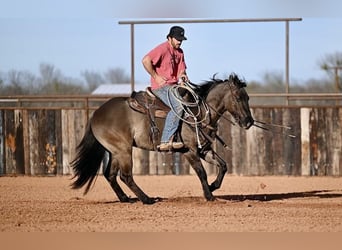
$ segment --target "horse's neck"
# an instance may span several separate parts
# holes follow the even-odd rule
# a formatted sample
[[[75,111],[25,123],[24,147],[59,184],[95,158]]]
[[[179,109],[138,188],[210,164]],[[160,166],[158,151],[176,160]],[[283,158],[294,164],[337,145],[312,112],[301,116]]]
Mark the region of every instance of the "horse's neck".
[[[208,122],[211,126],[215,126],[218,121],[223,113],[224,113],[223,106],[224,108],[223,98],[218,95],[210,95],[210,92],[206,100],[206,102],[210,110],[209,114],[209,118]]]

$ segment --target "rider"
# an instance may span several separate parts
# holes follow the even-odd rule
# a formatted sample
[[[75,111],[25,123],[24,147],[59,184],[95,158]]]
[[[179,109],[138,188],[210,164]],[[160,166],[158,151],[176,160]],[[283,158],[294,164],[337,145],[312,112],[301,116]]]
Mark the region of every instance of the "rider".
[[[173,26],[170,30],[166,41],[157,46],[144,56],[142,62],[145,69],[151,76],[151,91],[162,100],[166,105],[170,106],[169,100],[174,112],[170,111],[167,115],[161,139],[161,143],[157,148],[162,151],[173,149],[179,149],[185,146],[182,142],[173,142],[174,135],[178,128],[180,120],[179,117],[181,117],[183,113],[182,105],[179,103],[173,95],[168,95],[168,91],[173,85],[178,84],[178,79],[187,82],[188,78],[186,72],[186,67],[183,50],[180,48],[182,41],[187,39],[184,35],[184,29],[179,26]]]

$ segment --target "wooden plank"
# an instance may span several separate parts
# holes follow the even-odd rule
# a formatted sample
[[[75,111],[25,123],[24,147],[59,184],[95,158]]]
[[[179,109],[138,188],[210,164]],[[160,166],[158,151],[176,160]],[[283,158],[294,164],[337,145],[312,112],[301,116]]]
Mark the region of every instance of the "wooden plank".
[[[43,149],[42,156],[43,165],[44,163],[45,173],[48,175],[56,175],[57,173],[57,156],[56,133],[56,124],[55,115],[56,111],[54,110],[46,110],[44,113],[45,119],[42,119],[42,125],[41,123],[42,129],[40,130],[44,131],[39,135],[44,135],[42,139],[42,145]]]
[[[258,132],[260,132],[262,136],[260,140],[262,140],[263,144],[259,144],[261,142],[256,140],[256,144],[260,146],[256,145],[256,148],[258,152],[258,156],[256,156],[260,159],[258,160],[259,164],[257,167],[258,169],[257,174],[260,175],[273,175],[277,169],[273,167],[273,160],[274,162],[273,156],[274,150],[273,146],[276,140],[278,135],[271,132],[261,131],[259,128]],[[277,111],[278,110],[269,108],[267,109],[263,109],[262,112],[262,121],[266,122],[267,123],[274,123],[274,119],[278,118],[277,117]]]
[[[284,108],[282,112],[283,120],[283,124],[288,126],[292,128],[291,133],[296,137],[294,138],[283,135],[283,139],[282,137],[284,147],[285,171],[283,174],[290,175],[300,175],[301,171],[301,153],[300,130],[300,110],[297,108]],[[282,130],[285,132],[287,130]]]
[[[168,175],[172,174],[173,168],[173,158],[172,153],[166,152],[160,152],[158,155],[158,175]]]
[[[46,130],[47,110],[38,110],[37,115],[38,115],[37,119],[38,121],[37,128],[39,132],[37,135],[37,139],[38,145],[37,144],[38,158],[38,168],[36,171],[36,175],[43,175],[47,174],[46,158],[45,151],[46,143],[46,139],[49,135],[47,131]]]
[[[87,115],[86,110],[72,110],[74,111],[70,113],[72,119],[73,119],[70,124],[71,126],[73,122],[74,128],[74,133],[75,133],[72,137],[74,140],[74,145],[78,145],[80,142],[84,134],[87,122]]]
[[[266,150],[272,152],[272,161],[271,166],[273,170],[271,173],[274,175],[281,175],[285,173],[286,173],[286,166],[285,164],[286,160],[284,154],[284,137],[281,133],[280,135],[281,130],[277,127],[271,127],[277,132],[275,133],[271,133],[272,137],[272,142],[271,147]],[[272,115],[271,123],[277,125],[282,125],[284,124],[283,117],[283,111],[285,111],[281,108],[277,108],[270,112],[274,113]]]
[[[310,163],[311,165],[310,156],[311,156],[310,151],[310,118],[311,108],[301,108],[300,111],[300,115],[301,119],[300,121],[301,141],[301,175],[307,176],[311,175],[311,170]]]
[[[15,133],[14,110],[7,110],[6,109],[4,118],[5,120],[5,173],[9,175],[12,174],[16,174],[16,168],[15,153],[16,149],[15,138]]]
[[[80,142],[83,136],[85,130],[87,119],[86,120],[87,114],[86,110],[62,110],[61,113],[61,123],[60,121],[61,126],[62,136],[61,136],[63,152],[62,150],[62,161],[63,169],[61,172],[64,174],[72,174],[73,170],[70,167],[70,163],[76,155],[76,147]]]
[[[325,176],[327,173],[327,146],[326,141],[327,137],[326,130],[326,125],[327,125],[325,121],[327,118],[327,109],[316,108],[317,114],[316,119],[317,131],[316,135],[317,149],[317,175],[321,176]]]
[[[22,112],[23,118],[22,116],[23,122],[23,138],[24,154],[25,175],[31,175],[30,158],[30,149],[29,130],[29,114],[28,110],[23,110],[23,114]]]
[[[63,136],[61,110],[55,110],[55,131],[56,155],[56,165],[57,163],[56,170],[56,174],[58,175],[62,175],[63,173],[63,151],[62,134]]]
[[[318,116],[316,108],[313,108],[310,113],[310,175],[317,175],[318,169],[318,141],[317,137],[318,131],[318,125],[317,116]]]
[[[87,119],[86,120],[87,115],[86,110],[69,110],[68,115],[68,123],[67,123],[69,134],[69,139],[68,137],[69,143],[69,155],[70,157],[66,167],[68,169],[68,173],[73,173],[72,169],[70,169],[69,165],[71,161],[75,158],[76,154],[76,149],[79,144],[80,143],[85,131]]]
[[[336,123],[336,124],[339,128],[340,132],[340,136],[337,135],[339,141],[338,146],[339,144],[339,150],[337,150],[338,157],[337,158],[339,159],[336,159],[336,164],[340,165],[339,166],[339,169],[335,172],[338,172],[339,176],[342,176],[342,109],[340,106],[339,111],[339,116],[338,114],[339,119]]]
[[[4,175],[5,173],[5,153],[4,155],[5,149],[5,136],[4,132],[5,128],[4,111],[2,110],[0,110],[0,175]]]
[[[158,170],[158,152],[156,151],[150,151],[149,154],[149,174],[152,175],[156,175]]]
[[[48,124],[48,110],[38,110],[37,115],[38,113],[38,119],[37,117],[38,123],[38,129],[39,133],[37,134],[38,138],[37,137],[38,147],[38,170],[36,170],[36,174],[39,175],[44,175],[49,174],[46,159],[46,153],[48,144],[47,143],[50,139],[50,134],[47,128]]]
[[[148,175],[149,173],[149,151],[137,148],[134,147],[133,150],[132,154],[133,162],[133,174],[140,175]]]
[[[327,163],[328,167],[327,171],[327,175],[332,176],[336,176],[340,174],[340,168],[342,152],[342,137],[341,122],[340,110],[342,109],[335,107],[337,108],[327,108],[327,116],[325,120],[327,129],[325,133],[327,134]]]
[[[63,133],[62,137],[63,143],[63,174],[73,174],[72,170],[69,165],[70,163],[74,158],[75,154],[76,146],[74,142],[75,133],[74,128],[74,117],[73,110],[62,110],[62,129]]]
[[[40,174],[39,161],[39,151],[38,136],[39,132],[38,119],[39,115],[37,110],[30,110],[28,111],[29,125],[29,138],[28,138],[30,146],[29,156],[30,162],[30,168],[31,168],[30,172],[33,176],[34,175]]]
[[[251,127],[247,133],[247,143],[244,149],[242,143],[240,151],[246,151],[242,159],[244,158],[248,161],[244,164],[243,173],[241,174],[248,175],[252,175],[265,174],[265,164],[264,160],[265,150],[265,132],[257,127]],[[253,109],[254,119],[265,122],[269,122],[265,115],[264,109],[259,108]]]
[[[186,172],[183,171],[187,169],[185,168],[183,168],[182,159],[182,154],[178,152],[174,152],[176,153],[173,153],[174,171],[174,174],[177,175],[182,175]]]
[[[336,164],[334,167],[336,168],[336,172],[335,170],[336,175],[342,176],[342,109],[341,106],[338,110],[338,116],[336,116],[340,119],[336,119],[336,122],[334,123],[335,127],[335,129],[341,131],[338,133],[337,131],[336,136],[336,141],[334,155],[334,164]]]
[[[15,149],[16,147],[14,154],[16,165],[16,173],[19,174],[25,174],[25,169],[24,152],[25,146],[24,148],[23,128],[23,111],[20,109],[16,110],[14,110],[14,117],[15,137]]]
[[[333,163],[332,164],[333,146],[333,109],[331,108],[326,108],[326,112],[325,114],[326,116],[324,120],[325,126],[325,132],[324,130],[325,138],[325,145],[326,143],[325,150],[326,150],[324,164],[323,162],[325,169],[325,175],[327,175],[331,176],[333,171],[332,167]]]
[[[232,166],[232,173],[237,175],[241,175],[244,173],[243,169],[244,165],[242,161],[243,161],[243,154],[240,149],[241,147],[241,133],[240,135],[241,130],[236,126],[232,126],[231,129],[231,142],[232,160],[231,158]]]
[[[64,174],[68,174],[68,169],[69,168],[65,167],[69,165],[69,159],[70,155],[69,154],[69,141],[68,143],[69,132],[67,124],[68,121],[67,110],[63,109],[61,111],[61,129],[62,133],[61,137],[62,141],[62,147],[63,149],[61,153],[62,155],[62,167],[61,174],[66,175]]]

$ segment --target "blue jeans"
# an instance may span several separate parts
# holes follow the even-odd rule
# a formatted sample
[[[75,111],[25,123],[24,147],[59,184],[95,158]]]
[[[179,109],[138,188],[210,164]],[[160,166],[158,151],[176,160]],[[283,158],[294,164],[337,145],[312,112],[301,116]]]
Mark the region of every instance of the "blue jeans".
[[[169,99],[172,107],[172,110],[167,114],[163,131],[161,139],[161,143],[169,142],[172,136],[174,135],[178,128],[180,120],[181,119],[177,117],[182,117],[183,113],[183,109],[181,103],[177,101],[177,100],[173,95],[172,93],[168,93],[170,88],[172,87],[171,85],[167,85],[160,88],[153,90],[153,93],[161,99],[166,105],[170,107],[169,101]],[[177,115],[174,113],[176,111]]]

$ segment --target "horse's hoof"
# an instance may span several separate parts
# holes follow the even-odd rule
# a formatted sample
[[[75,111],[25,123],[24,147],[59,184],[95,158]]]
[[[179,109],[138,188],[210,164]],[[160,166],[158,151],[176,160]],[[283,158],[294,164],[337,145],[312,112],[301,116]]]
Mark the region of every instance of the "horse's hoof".
[[[143,200],[143,203],[149,205],[154,204],[154,203],[163,201],[163,198],[159,197],[153,197],[155,198],[150,198],[145,200],[144,202]]]
[[[128,196],[124,196],[119,198],[120,202],[124,203],[128,203],[132,201],[131,200]]]
[[[120,199],[120,202],[125,203],[134,203],[140,200],[136,198],[130,198],[128,197],[124,199]]]
[[[211,197],[206,197],[206,200],[209,201],[214,201],[217,199],[213,196],[209,196]]]
[[[156,200],[152,198],[147,198],[149,199],[146,199],[142,201],[144,203],[142,204],[149,205],[153,204],[157,201]]]

